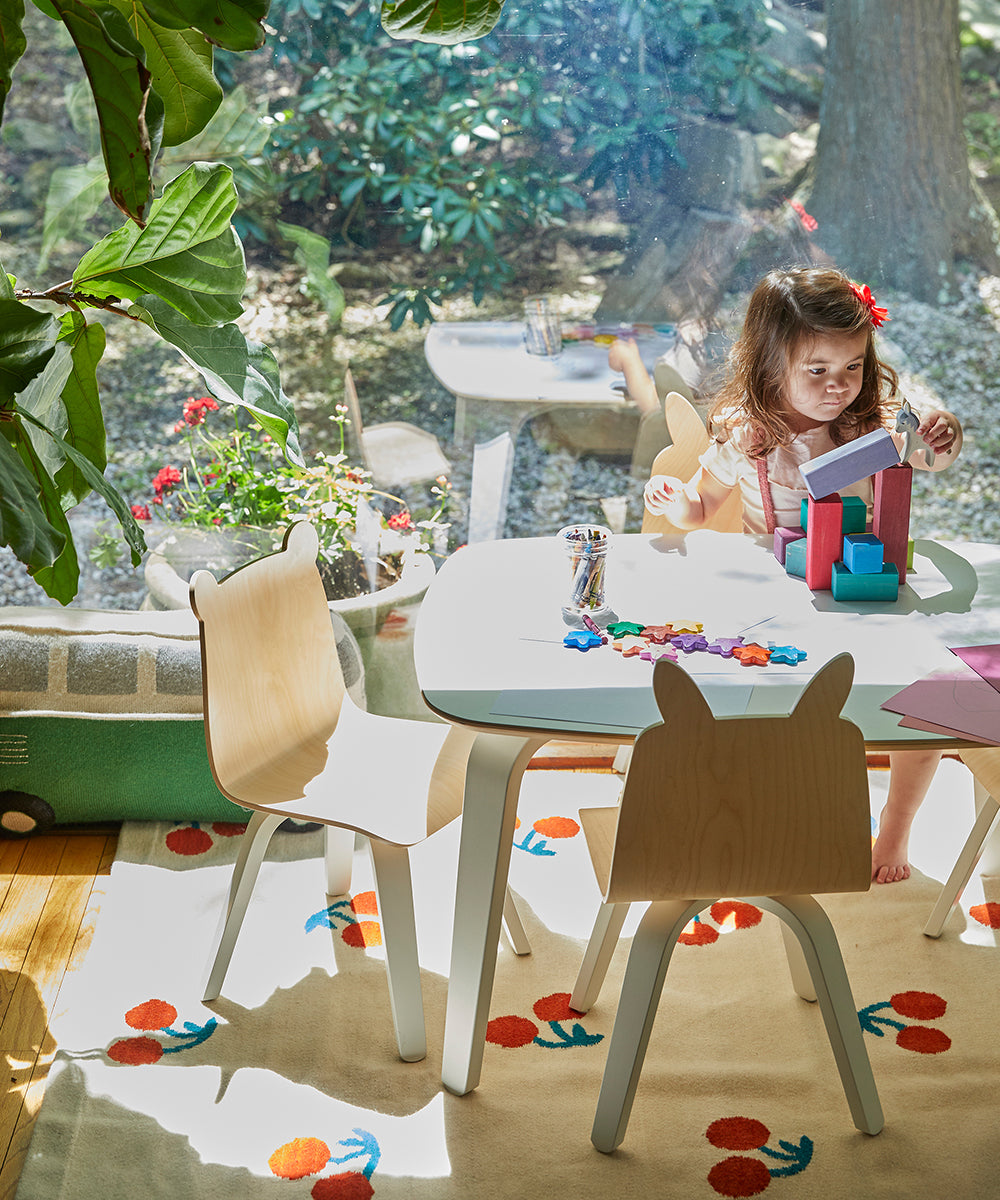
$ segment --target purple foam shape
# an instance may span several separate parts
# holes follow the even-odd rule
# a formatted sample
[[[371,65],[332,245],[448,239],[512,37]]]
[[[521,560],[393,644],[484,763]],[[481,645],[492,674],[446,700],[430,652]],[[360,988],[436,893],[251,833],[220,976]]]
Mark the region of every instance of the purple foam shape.
[[[708,653],[720,655],[725,658],[732,658],[734,649],[743,644],[743,637],[737,637],[735,638],[717,638],[706,647]]]
[[[703,634],[697,633],[683,634],[678,635],[671,640],[671,644],[675,647],[682,650],[686,653],[707,649],[708,645],[708,640]]]
[[[816,500],[834,494],[866,477],[899,463],[900,457],[889,431],[878,429],[836,448],[801,465],[800,472],[810,495]]]

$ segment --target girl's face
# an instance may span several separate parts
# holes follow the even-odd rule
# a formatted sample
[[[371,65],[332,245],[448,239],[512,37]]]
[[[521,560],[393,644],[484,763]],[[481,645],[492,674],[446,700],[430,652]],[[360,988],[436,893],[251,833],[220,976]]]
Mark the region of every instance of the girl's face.
[[[794,432],[803,432],[820,427],[835,419],[858,397],[863,381],[863,365],[868,343],[868,332],[863,330],[855,334],[823,334],[800,343],[791,357],[786,376],[784,389],[785,411]]]

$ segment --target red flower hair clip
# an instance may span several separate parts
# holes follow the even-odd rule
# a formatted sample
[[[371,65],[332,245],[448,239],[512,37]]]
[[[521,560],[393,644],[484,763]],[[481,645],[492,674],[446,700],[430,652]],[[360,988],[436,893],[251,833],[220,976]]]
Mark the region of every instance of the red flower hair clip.
[[[863,290],[855,284],[851,284],[851,290],[857,298],[868,310],[872,325],[877,328],[881,327],[883,323],[889,320],[887,309],[878,307],[875,302],[868,285],[864,286]]]

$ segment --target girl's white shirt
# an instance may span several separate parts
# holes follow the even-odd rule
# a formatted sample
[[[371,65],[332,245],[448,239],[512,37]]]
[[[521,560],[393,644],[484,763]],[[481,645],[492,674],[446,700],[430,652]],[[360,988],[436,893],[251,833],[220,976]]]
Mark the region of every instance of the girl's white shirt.
[[[801,465],[833,449],[835,444],[830,436],[828,425],[799,434],[788,446],[775,448],[767,457],[767,470],[777,526],[800,526],[801,501],[808,495],[799,469]],[[701,465],[726,489],[738,486],[742,495],[744,531],[755,534],[768,533],[759,484],[756,461],[749,458],[742,447],[746,442],[746,427],[736,427],[727,442],[713,442],[700,458]],[[870,514],[873,502],[871,479],[867,477],[841,490],[841,495],[857,495],[864,499]]]

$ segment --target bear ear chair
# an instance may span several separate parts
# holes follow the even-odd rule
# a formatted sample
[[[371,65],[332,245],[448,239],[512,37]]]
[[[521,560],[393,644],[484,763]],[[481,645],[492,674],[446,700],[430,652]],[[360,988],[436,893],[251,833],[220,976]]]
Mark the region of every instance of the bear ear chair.
[[[779,917],[793,986],[803,999],[819,1001],[855,1127],[872,1135],[882,1130],[883,1115],[840,949],[831,922],[812,894],[869,890],[871,879],[869,795],[864,740],[859,729],[839,716],[853,680],[853,659],[845,654],[833,659],[816,674],[789,715],[715,718],[693,680],[677,665],[663,658],[654,667],[653,690],[664,718],[637,738],[618,808],[581,810],[580,817],[603,900],[569,1003],[583,1013],[595,1003],[631,902],[650,902],[632,941],[591,1139],[602,1152],[612,1152],[623,1139],[672,951],[686,924],[719,898],[744,898]]]

